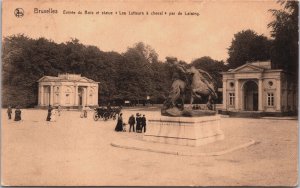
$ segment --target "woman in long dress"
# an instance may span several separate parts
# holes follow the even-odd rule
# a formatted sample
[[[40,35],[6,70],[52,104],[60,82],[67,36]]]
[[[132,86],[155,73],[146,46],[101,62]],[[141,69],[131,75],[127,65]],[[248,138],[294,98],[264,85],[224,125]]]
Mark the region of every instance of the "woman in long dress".
[[[50,121],[51,119],[51,114],[52,108],[50,104],[48,108],[48,112],[47,116],[46,121]]]
[[[21,119],[21,111],[18,105],[15,110],[15,117],[14,121],[20,121]]]
[[[123,121],[122,114],[121,112],[118,118],[117,124],[115,128],[115,131],[120,132],[118,131],[123,131]]]

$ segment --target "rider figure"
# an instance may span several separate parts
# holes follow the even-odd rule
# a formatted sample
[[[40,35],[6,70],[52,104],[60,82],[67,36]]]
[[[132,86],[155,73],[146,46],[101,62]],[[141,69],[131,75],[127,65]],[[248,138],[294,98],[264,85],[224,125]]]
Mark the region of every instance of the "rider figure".
[[[174,72],[172,76],[173,81],[179,79],[185,82],[188,81],[187,77],[186,68],[177,61],[175,61],[174,64]]]

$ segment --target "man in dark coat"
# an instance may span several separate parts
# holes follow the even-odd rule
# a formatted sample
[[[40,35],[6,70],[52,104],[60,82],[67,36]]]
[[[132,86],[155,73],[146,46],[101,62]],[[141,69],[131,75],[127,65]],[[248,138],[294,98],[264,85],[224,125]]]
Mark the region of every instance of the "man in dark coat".
[[[144,114],[142,118],[141,116],[141,123],[142,127],[141,128],[141,133],[143,128],[145,133],[146,131],[146,118]]]
[[[132,115],[129,117],[128,124],[130,125],[129,132],[131,132],[131,128],[133,128],[133,132],[135,132],[135,126],[134,128],[135,123],[135,119],[134,115]]]
[[[7,110],[8,118],[11,119],[12,109],[13,108],[9,105]]]

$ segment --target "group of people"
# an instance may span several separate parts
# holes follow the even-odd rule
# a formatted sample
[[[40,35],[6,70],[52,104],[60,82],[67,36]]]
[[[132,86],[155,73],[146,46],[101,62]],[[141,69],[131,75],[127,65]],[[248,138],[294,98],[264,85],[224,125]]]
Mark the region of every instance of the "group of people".
[[[144,115],[137,113],[135,118],[134,115],[132,115],[130,116],[128,121],[129,127],[129,132],[134,131],[132,132],[142,133],[143,131],[146,132],[146,119],[145,115]],[[121,112],[118,118],[117,124],[115,128],[115,131],[119,132],[121,131],[125,132],[126,130],[126,123],[123,122],[123,119],[122,114]]]
[[[132,114],[129,118],[128,123],[130,127],[129,128],[129,132],[134,131],[132,132],[142,133],[142,131],[146,132],[146,119],[145,115],[144,115],[137,113],[135,118]],[[60,116],[61,114],[61,107],[59,104],[56,108],[50,105],[48,107],[48,111],[46,119],[46,121],[51,122],[55,122],[57,118],[56,115]],[[126,125],[123,121],[122,113],[120,113],[118,117],[117,124],[115,128],[115,131],[119,132],[120,131],[126,131]],[[20,121],[21,119],[21,111],[19,106],[18,105],[15,109],[15,116],[14,121]],[[87,112],[89,108],[85,106],[83,106],[81,116],[81,118],[86,118],[87,116]],[[8,119],[12,119],[12,115],[13,111],[11,106],[9,106],[7,110],[8,118]]]
[[[20,121],[21,119],[21,111],[19,106],[18,105],[15,109],[15,116],[14,121]],[[12,120],[12,112],[13,114],[12,106],[9,105],[7,111],[9,121],[11,118]]]
[[[60,116],[61,114],[61,110],[62,112],[61,106],[59,105],[56,107],[52,107],[50,104],[48,107],[48,111],[46,121],[55,122],[57,119],[57,115]],[[80,117],[83,118],[87,118],[88,110],[90,110],[90,108],[86,106],[82,106],[81,111]]]

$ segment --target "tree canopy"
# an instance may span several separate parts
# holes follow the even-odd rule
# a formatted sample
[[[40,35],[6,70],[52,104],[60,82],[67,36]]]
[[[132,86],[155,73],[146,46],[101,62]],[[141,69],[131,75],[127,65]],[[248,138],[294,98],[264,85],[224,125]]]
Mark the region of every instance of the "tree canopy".
[[[100,82],[99,99],[99,104],[105,104],[113,100],[145,100],[148,95],[155,102],[162,102],[167,95],[170,87],[170,75],[167,63],[158,61],[158,56],[153,48],[140,42],[128,48],[126,52],[122,54],[115,52],[103,52],[97,47],[88,45],[84,45],[77,39],[72,39],[65,43],[58,44],[50,40],[44,38],[34,39],[29,38],[23,35],[12,35],[14,36],[5,37],[3,41],[3,54],[2,58],[3,62],[2,75],[3,87],[2,94],[2,103],[5,107],[9,104],[14,106],[19,105],[26,107],[31,107],[37,105],[38,84],[37,81],[43,76],[56,76],[60,73],[76,73],[94,80]]]
[[[272,29],[271,34],[274,39],[271,51],[271,57],[274,68],[281,68],[298,76],[298,49],[299,51],[298,43],[299,39],[298,32],[298,25],[299,5],[299,1],[287,1],[281,0],[277,2],[283,6],[283,9],[277,10],[272,9],[271,11],[273,16],[275,19],[267,25]]]
[[[240,66],[244,64],[249,61],[249,62],[256,61],[263,61],[270,60],[270,56],[271,40],[270,40],[266,37],[262,35],[258,35],[257,33],[252,30],[244,30],[235,34],[230,46],[228,49],[229,58],[227,59],[228,65],[231,68],[235,68]]]

